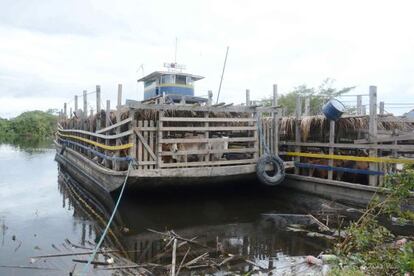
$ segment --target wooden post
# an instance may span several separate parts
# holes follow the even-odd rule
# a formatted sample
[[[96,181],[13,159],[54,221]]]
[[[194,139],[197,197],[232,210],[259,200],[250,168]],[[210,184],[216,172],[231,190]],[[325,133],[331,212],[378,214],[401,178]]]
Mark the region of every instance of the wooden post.
[[[311,96],[305,98],[305,109],[304,114],[305,116],[309,116],[310,114],[310,97]]]
[[[250,100],[250,90],[248,89],[246,89],[246,106],[250,106],[251,101]]]
[[[369,89],[369,107],[370,105],[369,114],[369,140],[375,144],[377,144],[376,140],[377,136],[377,87],[375,86],[370,86]],[[377,186],[378,180],[378,176],[374,175],[369,175],[369,185],[372,186]],[[370,162],[369,165],[369,169],[372,170],[378,170],[378,164],[376,163]],[[377,149],[373,149],[369,150],[369,156],[372,157],[377,157]]]
[[[77,114],[78,106],[78,97],[76,94],[74,97],[74,104],[75,106],[74,107],[76,115],[79,115]]]
[[[131,135],[129,137],[129,143],[132,143],[133,145],[129,150],[129,156],[137,160],[137,137],[135,131],[133,131]],[[129,116],[132,120],[130,124],[130,129],[134,130],[133,129],[136,127],[137,127],[137,120],[135,120],[135,113],[134,109],[130,109],[129,112],[130,112]]]
[[[70,107],[70,111],[69,118],[72,118],[72,113],[73,115],[72,108],[73,107]]]
[[[381,101],[379,107],[379,111],[380,115],[384,115],[384,103],[385,102]]]
[[[330,155],[334,154],[334,146],[333,148],[335,141],[335,121],[331,120],[330,123],[329,142],[330,147],[329,148],[329,153]],[[333,172],[332,170],[328,170],[328,179],[332,180],[333,178]],[[329,166],[333,167],[334,164],[333,159],[329,159],[328,164]]]
[[[107,100],[106,103],[106,110],[105,127],[109,127],[111,123],[110,120],[110,100]],[[107,159],[105,161],[105,166],[109,168],[111,167],[111,161]],[[110,145],[109,139],[108,138],[105,142],[106,145]],[[105,153],[108,157],[109,155],[109,151],[107,150],[105,150]]]
[[[357,111],[356,109],[357,115],[362,115],[362,95],[357,95]]]
[[[272,112],[273,126],[273,137],[272,141],[273,145],[273,153],[277,155],[278,153],[279,136],[278,132],[279,122],[280,115],[279,114],[280,109],[278,109],[277,112]],[[274,108],[278,106],[278,95],[277,84],[274,84],[273,87],[273,106]]]
[[[63,114],[64,114],[64,118],[67,118],[67,104],[65,101],[64,105]]]
[[[301,141],[301,136],[300,125],[301,121],[302,105],[302,98],[299,96],[297,96],[296,101],[296,107],[295,114],[296,118],[295,123],[295,141],[298,145]],[[299,152],[301,151],[301,147],[297,145],[295,147],[295,152]],[[295,167],[294,172],[295,174],[299,174],[299,168]],[[294,160],[296,162],[300,162],[300,157],[295,157]]]
[[[122,84],[118,84],[117,104],[116,118],[117,122],[117,123],[121,121],[121,112],[122,94]],[[119,170],[120,168],[120,163],[116,161],[114,161],[114,165],[112,166],[116,169],[114,170]],[[116,144],[117,146],[121,145],[121,139],[119,138],[116,139]],[[120,126],[118,127],[116,127],[116,134],[119,134],[120,132]],[[120,155],[120,151],[117,151],[115,155],[119,157]]]
[[[213,95],[212,91],[210,89],[208,92],[208,105],[211,106],[212,105]]]
[[[101,126],[101,93],[100,86],[98,85],[96,85],[96,113],[97,111],[96,120],[96,129],[91,131],[96,131],[100,130]],[[102,139],[96,138],[95,140],[100,143],[102,142]],[[102,162],[102,158],[98,157],[98,162],[100,163]],[[103,151],[98,148],[97,150],[100,152],[102,152]]]
[[[118,111],[121,107],[122,103],[122,84],[118,84],[118,88],[117,101],[117,109]]]
[[[83,115],[82,113],[83,120],[85,120],[87,116],[87,92],[85,89],[83,92]]]

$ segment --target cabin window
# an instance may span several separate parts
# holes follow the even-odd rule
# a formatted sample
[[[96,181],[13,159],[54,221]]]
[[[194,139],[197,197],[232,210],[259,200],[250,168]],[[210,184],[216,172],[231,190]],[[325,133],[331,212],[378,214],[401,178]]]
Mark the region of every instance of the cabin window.
[[[173,84],[174,82],[174,75],[164,75],[162,76],[161,77],[161,83],[164,84]]]
[[[144,87],[147,87],[153,85],[155,82],[155,80],[150,80],[145,82],[144,83]]]
[[[187,76],[186,79],[187,85],[193,85],[193,79],[189,76]]]
[[[176,75],[176,84],[186,85],[186,76]]]

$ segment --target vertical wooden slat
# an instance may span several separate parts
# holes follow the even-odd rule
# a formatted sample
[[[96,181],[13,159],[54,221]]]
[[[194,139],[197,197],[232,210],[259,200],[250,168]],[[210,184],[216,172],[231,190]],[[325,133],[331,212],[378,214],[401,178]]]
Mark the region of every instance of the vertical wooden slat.
[[[357,95],[357,115],[362,115],[362,95]]]
[[[143,161],[145,162],[149,161],[149,155],[147,149],[144,148],[143,151]],[[148,145],[148,131],[144,131],[143,134],[144,140]],[[143,124],[144,128],[148,127],[148,120],[144,120]],[[148,166],[144,166],[144,169],[148,169],[150,167]]]
[[[138,139],[138,144],[137,146],[138,148],[137,159],[139,165],[141,163],[143,159],[142,160],[143,154],[143,145],[141,139]],[[141,120],[139,120],[138,123],[138,129],[142,129],[143,124]],[[144,169],[144,167],[142,166],[138,166],[138,169]],[[142,136],[142,132],[139,130],[139,132]]]
[[[302,108],[302,100],[300,96],[297,96],[296,100],[295,125],[295,141],[296,143],[300,143],[301,141],[301,136],[300,127]],[[301,151],[301,147],[297,145],[295,147],[295,152],[299,152]],[[299,167],[298,169],[296,166],[294,170],[295,174],[299,174]],[[294,160],[296,162],[300,162],[300,157],[295,157]]]
[[[121,112],[122,94],[122,84],[118,84],[117,104],[116,118],[117,122],[117,123],[121,121]],[[114,161],[115,165],[113,166],[115,170],[120,170],[120,162]],[[116,144],[118,147],[121,143],[121,139],[116,139]],[[116,134],[119,134],[120,132],[121,126],[120,126],[116,128]],[[115,157],[116,156],[120,157],[120,151],[116,151]]]
[[[129,150],[129,156],[135,159],[136,161],[137,157],[137,137],[134,131],[132,133],[129,137],[129,143],[132,143],[133,145]],[[135,118],[135,111],[132,109],[129,110],[130,114],[129,115],[132,119],[132,121],[130,123],[130,129],[133,129],[137,126],[137,122]]]
[[[329,146],[330,144],[329,150],[329,154],[334,154],[334,146],[333,148],[335,141],[335,121],[331,120],[330,123],[329,141]],[[332,170],[328,170],[328,179],[332,180],[333,178],[333,172]],[[331,159],[329,159],[328,164],[329,166],[333,166],[333,160]]]
[[[151,150],[155,153],[156,153],[156,150],[154,146],[155,145],[154,140],[154,131],[150,131],[149,134],[149,145]],[[152,120],[149,121],[149,126],[152,127],[154,127],[154,121]],[[154,169],[155,168],[154,165],[150,165],[149,167],[150,169]],[[149,159],[152,161],[156,161],[157,160],[152,160],[152,158]]]
[[[158,157],[157,164],[157,168],[160,169],[161,169],[162,161],[162,155],[161,157],[162,149],[162,145],[160,141],[163,137],[162,136],[162,131],[163,123],[161,120],[163,117],[164,113],[161,109],[159,112],[158,128],[157,135],[157,149],[158,147],[157,154],[157,159]]]
[[[369,103],[370,107],[369,112],[369,139],[374,142],[375,146],[378,143],[375,141],[377,137],[377,90],[376,86],[370,86],[369,89]],[[377,186],[378,182],[378,176],[374,175],[370,175],[369,178],[369,185],[372,186]],[[370,161],[369,165],[369,169],[372,170],[378,170],[378,164]],[[377,149],[373,149],[369,150],[369,156],[372,157],[377,157]]]
[[[278,132],[279,118],[280,117],[279,112],[280,111],[278,108],[277,112],[272,112],[272,124],[273,128],[272,135],[272,152],[277,155],[278,153],[279,136]],[[278,93],[277,84],[274,84],[273,87],[273,102],[272,104],[275,109],[278,105]]]
[[[105,123],[105,127],[109,127],[111,123],[110,120],[110,100],[107,100],[106,103],[106,114]],[[105,166],[109,168],[111,167],[112,162],[109,160],[105,160]],[[106,145],[110,145],[110,142],[108,138],[105,142]],[[108,157],[109,155],[109,151],[107,150],[105,150],[105,153]]]

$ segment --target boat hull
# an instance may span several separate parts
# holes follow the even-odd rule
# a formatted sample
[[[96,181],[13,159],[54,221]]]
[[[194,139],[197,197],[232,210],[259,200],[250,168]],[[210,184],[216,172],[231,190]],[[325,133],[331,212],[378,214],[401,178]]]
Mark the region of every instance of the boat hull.
[[[126,188],[130,190],[152,189],[157,188],[187,186],[192,187],[222,185],[237,184],[247,184],[256,182],[255,165],[253,164],[235,166],[195,168],[155,169],[142,170],[132,169],[127,179]],[[115,171],[104,167],[94,162],[82,155],[68,148],[63,150],[61,145],[55,143],[57,152],[55,159],[68,173],[89,190],[95,193],[100,193],[104,192],[109,193],[114,192],[122,186],[126,178],[127,171]]]

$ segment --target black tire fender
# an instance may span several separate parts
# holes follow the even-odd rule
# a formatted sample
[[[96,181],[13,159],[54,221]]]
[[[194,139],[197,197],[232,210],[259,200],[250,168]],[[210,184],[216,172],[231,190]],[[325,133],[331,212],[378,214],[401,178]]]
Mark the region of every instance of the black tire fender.
[[[256,165],[256,173],[258,178],[263,184],[271,186],[275,186],[278,185],[284,180],[285,176],[285,171],[283,161],[279,156],[273,155],[267,155],[267,154],[261,157],[260,157]],[[266,165],[268,164],[272,164],[276,173],[272,176],[268,175],[266,171]]]

